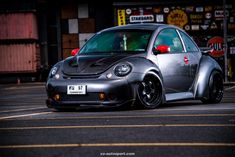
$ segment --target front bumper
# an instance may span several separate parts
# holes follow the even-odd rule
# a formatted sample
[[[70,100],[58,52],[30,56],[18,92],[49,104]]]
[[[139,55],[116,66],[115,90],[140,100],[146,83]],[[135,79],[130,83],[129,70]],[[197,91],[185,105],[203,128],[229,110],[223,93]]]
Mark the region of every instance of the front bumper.
[[[95,78],[97,79],[63,79],[59,80],[53,79],[49,79],[47,83],[46,87],[48,98],[46,101],[48,107],[53,108],[75,108],[81,105],[95,105],[116,106],[120,106],[124,104],[134,102],[135,98],[135,94],[133,85],[130,84],[125,78],[117,79],[109,79],[111,80]],[[67,85],[86,85],[87,89],[85,95],[68,95],[67,92]],[[59,100],[55,100],[55,95],[59,95],[60,96]],[[99,94],[103,93],[105,97],[101,99],[99,95]]]

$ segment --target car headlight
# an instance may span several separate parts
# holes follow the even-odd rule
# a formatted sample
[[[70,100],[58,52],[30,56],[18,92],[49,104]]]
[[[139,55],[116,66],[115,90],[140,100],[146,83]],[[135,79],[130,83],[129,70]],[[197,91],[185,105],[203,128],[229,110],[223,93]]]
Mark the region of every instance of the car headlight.
[[[50,72],[50,77],[54,77],[56,74],[59,68],[59,67],[56,66],[52,68]]]
[[[122,64],[117,66],[116,66],[114,70],[115,75],[120,77],[128,75],[131,71],[131,66],[128,64]]]
[[[57,67],[53,67],[51,71],[51,75],[53,75],[53,77],[56,73],[58,69]]]

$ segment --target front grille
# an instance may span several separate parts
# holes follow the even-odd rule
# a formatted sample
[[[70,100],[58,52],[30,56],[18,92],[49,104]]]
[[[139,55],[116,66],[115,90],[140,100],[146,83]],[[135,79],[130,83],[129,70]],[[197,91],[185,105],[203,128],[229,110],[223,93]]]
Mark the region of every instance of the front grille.
[[[88,93],[85,95],[68,95],[64,93],[65,94],[61,94],[61,101],[82,101],[80,102],[85,101],[99,101],[98,93]]]
[[[63,78],[66,79],[87,79],[92,78],[90,79],[94,78],[98,78],[101,76],[99,75],[73,75],[67,76],[69,75],[64,75]]]

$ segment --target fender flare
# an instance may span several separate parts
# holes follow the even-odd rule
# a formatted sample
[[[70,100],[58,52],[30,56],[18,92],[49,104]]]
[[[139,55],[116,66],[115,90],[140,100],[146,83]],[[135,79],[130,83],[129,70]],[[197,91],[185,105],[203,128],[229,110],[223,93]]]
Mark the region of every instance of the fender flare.
[[[197,99],[199,99],[203,97],[208,96],[209,92],[208,89],[210,77],[213,71],[217,71],[222,74],[222,70],[219,64],[209,56],[205,56],[203,55],[200,61],[200,64],[199,64],[197,76],[195,80],[194,87],[193,85],[194,97]]]
[[[165,91],[164,85],[161,73],[160,74],[160,70],[159,72],[152,70],[151,70],[147,72],[144,77],[148,76],[146,75],[151,75],[157,78],[159,81],[161,85],[162,91],[162,103],[165,103],[166,102]]]

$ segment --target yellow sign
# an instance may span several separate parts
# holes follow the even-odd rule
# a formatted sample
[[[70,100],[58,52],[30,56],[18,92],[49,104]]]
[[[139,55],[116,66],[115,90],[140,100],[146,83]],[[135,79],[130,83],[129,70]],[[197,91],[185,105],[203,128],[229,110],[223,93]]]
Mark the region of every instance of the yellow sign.
[[[187,15],[183,10],[177,9],[172,11],[171,11],[167,17],[167,23],[169,24],[178,26],[182,28],[184,27],[184,25],[188,23],[188,19]]]
[[[118,16],[118,26],[122,25],[126,25],[125,16],[125,10],[123,9],[121,10],[117,10]]]

